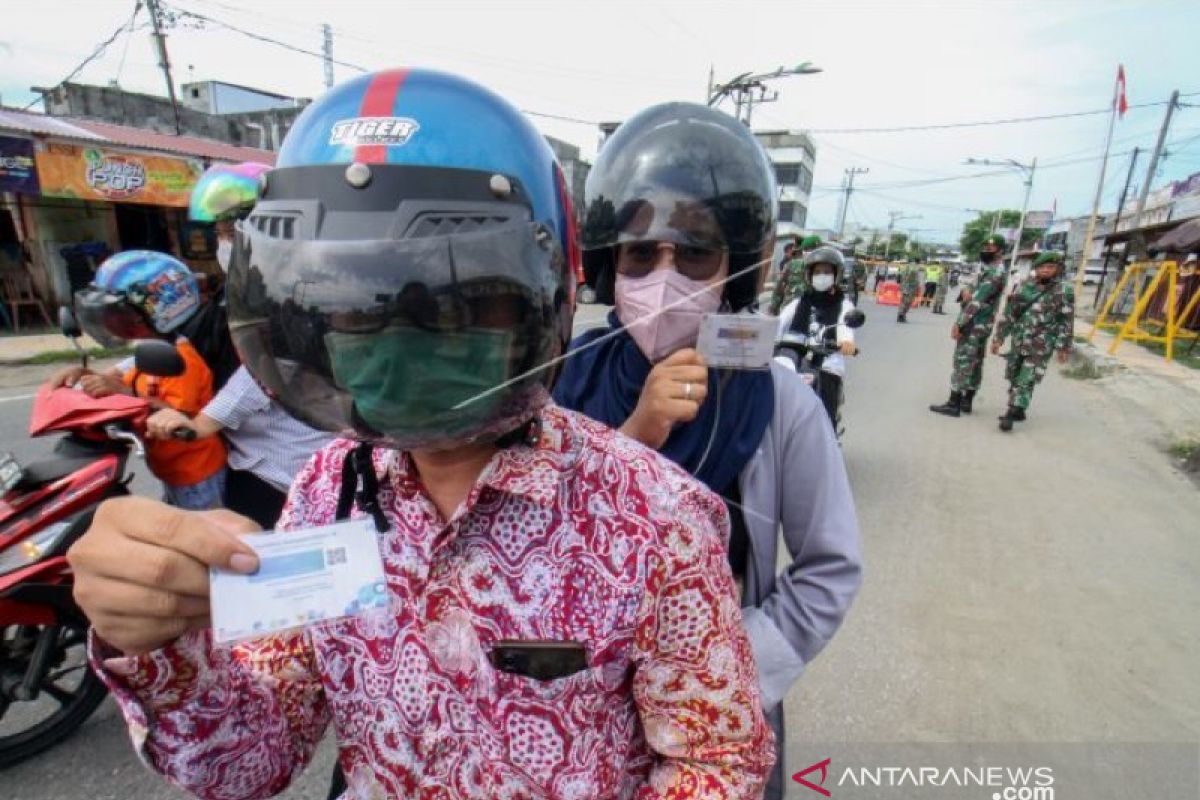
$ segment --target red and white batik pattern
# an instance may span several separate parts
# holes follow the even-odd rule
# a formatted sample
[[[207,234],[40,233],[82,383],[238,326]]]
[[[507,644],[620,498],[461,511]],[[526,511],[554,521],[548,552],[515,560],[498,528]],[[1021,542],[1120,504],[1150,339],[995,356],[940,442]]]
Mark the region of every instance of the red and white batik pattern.
[[[379,538],[392,601],[389,613],[350,618],[226,649],[212,647],[207,633],[190,635],[153,654],[119,661],[107,674],[145,760],[174,782],[205,798],[265,797],[280,791],[303,767],[332,720],[352,797],[445,799],[758,798],[775,753],[761,710],[756,677],[722,541],[728,524],[723,503],[667,460],[571,411],[548,407],[540,444],[501,451],[486,468],[466,501],[447,523],[426,495],[407,455],[393,451],[376,452],[381,501],[393,527]],[[589,669],[546,682],[494,670],[487,655],[495,641],[514,640],[576,641],[587,647]],[[344,459],[354,445],[340,440],[316,455],[297,479],[282,527],[296,529],[332,522]]]

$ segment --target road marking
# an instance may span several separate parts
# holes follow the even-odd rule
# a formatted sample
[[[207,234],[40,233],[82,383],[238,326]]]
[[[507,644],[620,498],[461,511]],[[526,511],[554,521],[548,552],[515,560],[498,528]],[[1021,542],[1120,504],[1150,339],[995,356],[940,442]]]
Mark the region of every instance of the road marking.
[[[6,397],[0,397],[0,403],[5,402],[21,400],[26,400],[31,399],[37,396],[36,394],[28,394],[26,395],[22,395]]]

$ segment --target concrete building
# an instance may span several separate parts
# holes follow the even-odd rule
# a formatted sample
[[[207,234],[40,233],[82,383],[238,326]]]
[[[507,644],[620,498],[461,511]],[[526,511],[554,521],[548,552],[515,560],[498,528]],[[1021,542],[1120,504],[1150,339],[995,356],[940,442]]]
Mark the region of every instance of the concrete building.
[[[1056,250],[1065,253],[1068,263],[1068,270],[1072,275],[1081,253],[1085,252],[1085,240],[1089,219],[1089,215],[1055,221],[1046,233],[1042,250]],[[1093,238],[1086,248],[1086,269],[1094,271],[1100,268],[1103,260],[1105,236],[1112,232],[1113,214],[1098,216]]]
[[[277,151],[291,125],[309,100],[285,97],[214,82],[185,85],[184,100],[193,100],[198,107],[191,107],[182,101],[179,106],[180,132],[185,135],[214,139],[238,146]],[[117,87],[105,87],[71,83],[65,83],[51,89],[35,89],[41,92],[46,115],[98,121],[131,126],[160,133],[175,134],[175,116],[168,98],[125,91]],[[208,107],[224,107],[232,110],[222,113],[209,113]],[[194,99],[190,94],[194,87],[199,93]]]
[[[301,108],[309,101],[218,81],[199,82],[185,83],[181,85],[179,98],[181,103],[194,110],[213,115],[236,114],[285,108]]]
[[[816,157],[816,149],[812,139],[804,132],[787,130],[756,131],[755,136],[762,145],[774,167],[779,194],[779,220],[777,234],[780,238],[793,236],[805,229],[810,200]]]

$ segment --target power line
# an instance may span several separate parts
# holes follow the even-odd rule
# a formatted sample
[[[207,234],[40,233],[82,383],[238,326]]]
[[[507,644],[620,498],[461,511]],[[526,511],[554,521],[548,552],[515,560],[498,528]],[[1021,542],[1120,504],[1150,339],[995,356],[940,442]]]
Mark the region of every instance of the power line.
[[[172,7],[173,11],[181,17],[193,19],[228,29],[255,40],[271,44],[301,54],[325,60],[324,54],[313,51],[260,34],[245,29],[200,13],[189,11],[176,7]],[[332,63],[362,72],[371,72],[369,68],[356,64],[331,58]]]
[[[968,122],[946,123],[870,128],[815,128],[806,130],[811,134],[889,133],[937,130],[1013,124],[1089,116],[1111,113],[1111,108],[1093,110],[1061,113],[1056,114],[1006,118]],[[1166,105],[1168,101],[1158,101],[1146,103],[1130,105],[1129,109],[1147,108]],[[1200,94],[1200,92],[1190,92],[1180,96],[1191,96]]]
[[[297,53],[325,60],[324,54],[293,45],[198,13],[175,8],[176,13],[183,17],[191,18],[228,29],[253,39],[284,48]],[[584,119],[528,109],[521,109],[524,113],[533,116],[595,127],[599,125],[601,121]],[[366,73],[372,70],[368,67],[331,58],[332,63]]]
[[[131,25],[141,6],[140,0],[136,3],[134,11],[129,20],[123,23],[105,40],[95,47],[92,53],[82,61],[64,78],[53,86],[59,86],[68,82],[73,78],[89,64],[97,58]],[[27,111],[44,98],[38,96],[21,109]]]

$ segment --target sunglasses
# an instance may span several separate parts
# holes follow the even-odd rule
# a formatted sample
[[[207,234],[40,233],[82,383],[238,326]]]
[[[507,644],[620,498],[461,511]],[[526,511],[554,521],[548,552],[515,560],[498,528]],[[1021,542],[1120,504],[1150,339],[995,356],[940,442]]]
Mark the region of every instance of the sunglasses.
[[[617,272],[625,277],[636,278],[644,277],[652,271],[659,262],[659,251],[665,247],[671,248],[675,270],[691,280],[704,281],[713,279],[721,269],[726,249],[712,248],[651,240],[620,243],[617,250]]]

